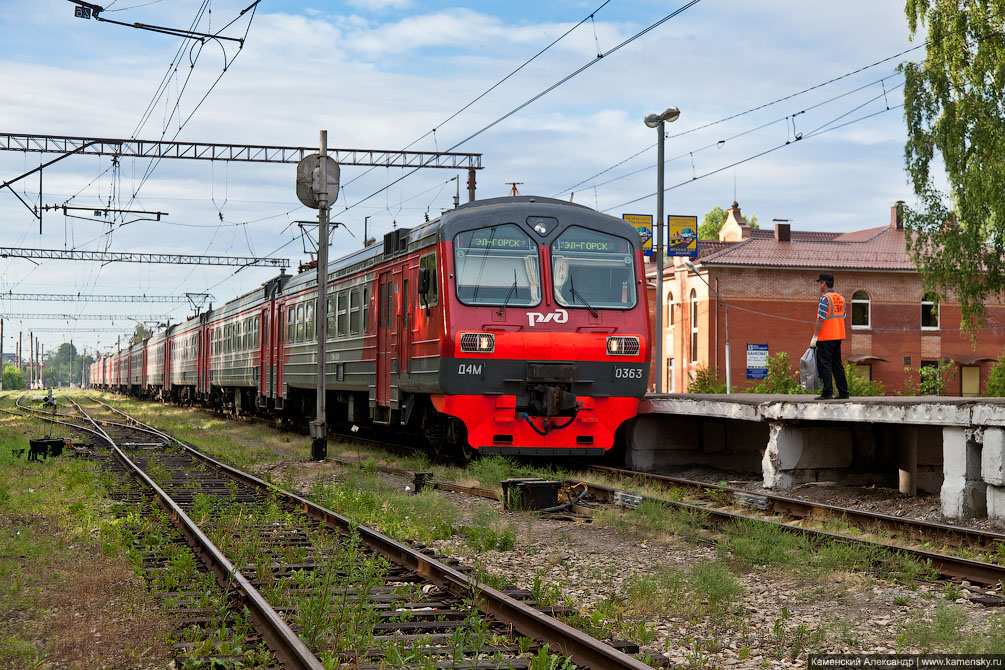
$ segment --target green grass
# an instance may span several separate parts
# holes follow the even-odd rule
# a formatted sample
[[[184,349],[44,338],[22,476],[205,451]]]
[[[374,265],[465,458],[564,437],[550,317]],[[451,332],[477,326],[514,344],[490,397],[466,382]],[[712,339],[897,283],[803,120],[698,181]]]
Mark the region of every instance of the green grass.
[[[878,567],[888,578],[905,583],[932,576],[931,567],[907,556],[873,545],[827,540],[815,541],[799,532],[788,531],[779,526],[748,520],[743,520],[724,525],[718,551],[722,557],[745,565],[781,569],[804,578],[813,579],[838,571],[868,571]]]
[[[95,591],[124,566],[127,575],[129,568],[123,560],[128,552],[120,531],[121,519],[116,518],[95,464],[66,452],[61,456],[28,463],[26,455],[14,456],[11,449],[27,449],[29,437],[67,434],[64,427],[53,427],[36,420],[0,414],[0,667],[45,667],[65,636],[75,633],[63,623],[58,630],[52,630],[56,609],[70,613],[60,594],[69,589],[76,607],[90,606]],[[141,605],[132,598],[145,598],[140,591],[120,592],[119,615]],[[120,651],[126,656],[139,657],[147,652],[125,648]],[[7,394],[2,403],[9,407],[13,395]]]
[[[938,604],[933,616],[926,613],[916,613],[902,625],[900,633],[897,637],[898,651],[916,650],[921,653],[965,653],[974,654],[1001,653],[1005,646],[1005,615],[994,615],[983,624],[968,624],[968,616],[965,610],[946,604]]]
[[[490,550],[509,551],[515,546],[516,536],[511,524],[501,517],[496,510],[488,507],[480,507],[475,510],[471,523],[459,528],[459,533],[466,538],[467,544],[477,551],[481,552]]]
[[[594,515],[594,523],[601,526],[607,526],[619,534],[628,537],[659,537],[671,534],[689,536],[696,535],[708,516],[703,512],[672,507],[657,502],[645,500],[634,510],[612,509],[603,509]]]
[[[342,480],[335,482],[316,481],[310,491],[310,498],[319,504],[348,517],[357,523],[371,527],[399,540],[414,540],[427,543],[437,539],[447,539],[453,535],[458,512],[453,504],[433,490],[426,490],[416,495],[407,494],[386,484],[379,474],[364,470],[350,470]]]

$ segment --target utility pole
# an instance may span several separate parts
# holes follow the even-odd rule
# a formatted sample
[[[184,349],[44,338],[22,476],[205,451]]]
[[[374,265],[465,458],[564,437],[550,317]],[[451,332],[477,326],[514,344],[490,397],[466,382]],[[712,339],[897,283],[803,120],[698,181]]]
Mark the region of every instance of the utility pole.
[[[40,387],[44,388],[44,380],[42,367],[44,359],[44,346],[40,344],[38,338],[36,338],[36,353],[38,358],[37,373],[37,379]]]
[[[3,330],[4,320],[0,317],[0,391],[4,390],[3,389],[2,374],[3,366]]]
[[[327,455],[326,412],[326,351],[328,311],[326,286],[327,282],[329,206],[337,199],[339,180],[339,167],[337,162],[328,156],[327,130],[320,130],[320,153],[306,156],[298,163],[296,185],[297,198],[306,206],[318,209],[317,306],[314,311],[318,322],[315,331],[317,338],[317,358],[316,415],[310,426],[312,441],[312,459],[317,461],[324,460]]]
[[[68,388],[72,386],[72,361],[73,343],[71,338],[70,343],[68,351]]]
[[[318,304],[315,313],[319,321],[317,330],[318,342],[317,407],[314,439],[312,445],[312,457],[316,460],[323,460],[327,454],[326,415],[326,378],[327,303],[326,294],[328,255],[328,230],[329,204],[327,196],[327,132],[323,129],[320,133],[319,189],[318,193],[319,211],[317,284],[318,288]]]
[[[34,383],[34,363],[35,357],[34,353],[35,339],[32,331],[29,331],[29,389],[33,389]]]

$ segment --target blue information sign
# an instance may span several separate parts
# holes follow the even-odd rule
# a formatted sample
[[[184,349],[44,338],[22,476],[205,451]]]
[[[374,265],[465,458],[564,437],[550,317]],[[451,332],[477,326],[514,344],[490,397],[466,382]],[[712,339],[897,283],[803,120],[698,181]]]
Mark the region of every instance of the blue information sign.
[[[767,360],[769,349],[768,344],[747,344],[747,379],[766,379],[768,370],[767,367]]]

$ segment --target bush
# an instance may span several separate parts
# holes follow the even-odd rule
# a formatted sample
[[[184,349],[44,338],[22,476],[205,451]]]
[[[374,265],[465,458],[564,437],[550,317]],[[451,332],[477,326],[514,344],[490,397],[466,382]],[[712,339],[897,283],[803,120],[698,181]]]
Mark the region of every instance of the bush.
[[[866,379],[864,375],[859,374],[855,369],[855,365],[851,363],[845,363],[845,367],[846,377],[848,381],[849,395],[854,396],[876,396],[885,395],[885,387],[882,382],[872,381]]]
[[[782,351],[775,355],[767,357],[767,377],[756,384],[747,388],[745,392],[752,393],[775,394],[796,394],[804,392],[800,384],[797,370],[793,369],[787,352]]]
[[[996,364],[991,369],[985,394],[986,396],[999,397],[1005,396],[1005,353],[1003,353]]]
[[[694,375],[689,384],[688,393],[717,394],[722,394],[727,392],[726,383],[719,381],[717,369],[710,369],[706,366],[699,365],[695,371]]]
[[[3,367],[2,376],[2,381],[3,389],[8,390],[20,390],[25,389],[25,381],[23,371],[18,368],[15,365],[9,364]]]
[[[905,367],[904,372],[911,376],[905,381],[904,395],[945,395],[948,383],[956,377],[955,362],[951,359],[946,358],[933,365],[923,365],[919,368]],[[913,376],[917,372],[919,381],[915,384]]]

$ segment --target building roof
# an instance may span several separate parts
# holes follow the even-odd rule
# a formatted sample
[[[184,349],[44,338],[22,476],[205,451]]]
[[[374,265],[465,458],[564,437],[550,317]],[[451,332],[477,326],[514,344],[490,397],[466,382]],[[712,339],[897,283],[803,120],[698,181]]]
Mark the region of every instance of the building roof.
[[[804,231],[791,231],[791,241],[781,242],[775,240],[774,231],[753,231],[750,237],[740,242],[732,243],[701,258],[703,265],[728,265],[733,266],[844,269],[871,269],[889,271],[916,271],[907,253],[905,233],[902,228],[881,227],[846,233],[808,233]]]

